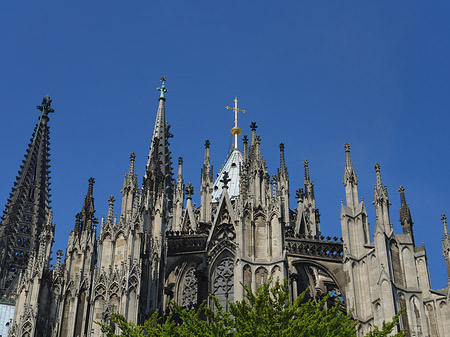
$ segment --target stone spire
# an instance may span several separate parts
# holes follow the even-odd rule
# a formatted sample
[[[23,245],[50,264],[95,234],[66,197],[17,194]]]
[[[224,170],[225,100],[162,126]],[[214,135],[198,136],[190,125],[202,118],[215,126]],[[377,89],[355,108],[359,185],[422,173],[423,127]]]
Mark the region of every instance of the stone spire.
[[[93,186],[95,182],[94,178],[91,177],[88,181],[89,183],[87,195],[86,194],[81,214],[81,225],[80,229],[83,230],[88,229],[92,229],[98,222],[96,218],[94,216],[95,212],[94,205],[93,190]]]
[[[35,250],[37,254],[39,237],[48,216],[50,207],[49,147],[49,114],[55,112],[51,106],[52,101],[48,95],[37,108],[41,113],[30,142],[8,201],[0,225],[0,296],[7,296],[13,291],[20,271],[26,268],[29,254]]]
[[[380,164],[376,163],[374,167],[376,174],[376,184],[374,188],[374,202],[376,210],[377,218],[377,225],[382,225],[381,227],[386,233],[390,233],[392,229],[392,225],[390,222],[389,206],[390,204],[386,185],[383,187],[380,170],[381,172]]]
[[[106,221],[107,224],[111,224],[113,223],[114,209],[114,204],[115,200],[113,195],[112,194],[108,200],[109,203],[107,216]]]
[[[280,149],[280,174],[286,175],[285,157],[284,151],[285,147],[283,143],[282,143],[279,145]]]
[[[413,236],[413,228],[412,230],[413,224],[412,219],[409,207],[406,202],[405,193],[405,189],[403,186],[399,186],[400,198],[401,202],[400,211],[400,220],[404,234],[410,234],[412,238]]]
[[[346,195],[346,200],[347,206],[353,208],[359,204],[358,195],[358,191],[357,187],[358,181],[353,165],[350,154],[350,144],[346,143],[344,146],[346,159],[345,163],[344,180],[343,182],[345,187]]]
[[[178,163],[178,168],[177,177],[174,190],[173,209],[173,213],[172,228],[175,230],[180,230],[182,223],[182,218],[184,203],[184,193],[185,187],[183,177],[183,158],[179,156]]]
[[[304,164],[304,182],[305,194],[309,199],[313,200],[314,198],[314,185],[311,179],[310,180],[309,167],[309,163],[308,159],[304,159],[303,166]]]
[[[172,136],[169,131],[170,127],[166,121],[165,112],[165,103],[166,99],[164,94],[169,91],[165,88],[166,77],[162,77],[161,79],[162,85],[156,90],[160,91],[159,104],[153,132],[151,145],[149,153],[144,181],[150,178],[152,181],[153,188],[160,189],[160,192],[166,192],[170,200],[172,200],[172,194],[173,190],[172,179],[171,154],[169,148],[169,140]]]
[[[201,170],[201,178],[200,197],[201,201],[200,222],[208,222],[211,217],[211,202],[213,187],[213,176],[212,167],[210,163],[210,141],[206,139],[205,143],[205,147],[204,162],[203,167]]]
[[[445,214],[442,214],[441,219],[443,223],[444,236],[442,239],[443,256],[444,256],[446,263],[447,270],[449,279],[450,281],[450,236],[447,223],[447,218]]]

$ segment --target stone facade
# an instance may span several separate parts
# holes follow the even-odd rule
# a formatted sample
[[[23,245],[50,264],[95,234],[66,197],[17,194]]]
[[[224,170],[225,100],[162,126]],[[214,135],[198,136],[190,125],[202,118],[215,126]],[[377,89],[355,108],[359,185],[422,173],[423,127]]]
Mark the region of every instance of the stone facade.
[[[97,238],[97,220],[94,213],[93,179],[89,179],[88,192],[69,238],[64,260],[60,251],[54,268],[50,269],[49,263],[54,230],[50,213],[40,233],[38,249],[31,256],[18,281],[15,316],[9,332],[10,336],[100,336],[100,328],[94,321],[109,322],[109,313],[117,311],[133,322],[141,323],[155,311],[164,313],[170,299],[188,308],[196,307],[212,293],[226,309],[228,301],[243,299],[242,283],[254,290],[269,279],[288,278],[293,300],[309,286],[308,297],[318,299],[331,292],[333,296],[330,301],[341,301],[343,310],[351,310],[354,317],[360,321],[359,330],[361,335],[372,327],[390,319],[402,308],[406,309],[401,317],[401,326],[409,331],[409,336],[450,336],[450,289],[431,290],[424,246],[415,246],[412,221],[403,188],[400,187],[402,234],[395,234],[390,221],[388,192],[382,183],[379,164],[375,166],[374,202],[377,216],[374,234],[369,232],[368,218],[364,202],[358,199],[358,182],[350,155],[350,146],[346,143],[344,181],[346,199],[341,208],[342,239],[321,233],[320,215],[315,202],[314,185],[310,176],[308,162],[304,163],[304,187],[296,191],[297,208],[289,209],[289,176],[284,157],[284,145],[280,144],[280,166],[276,175],[270,176],[262,154],[256,124],[252,122],[250,139],[244,136],[242,153],[235,144],[215,182],[210,162],[209,141],[206,141],[199,193],[201,206],[192,205],[193,186],[183,181],[183,160],[179,158],[176,176],[173,180],[169,144],[170,133],[165,114],[165,89],[163,80],[151,146],[142,186],[139,187],[134,165],[135,153],[131,153],[129,170],[123,182],[120,216],[114,217],[115,199],[111,195],[107,216],[100,221],[100,234]],[[444,215],[443,255],[450,267],[450,237]]]

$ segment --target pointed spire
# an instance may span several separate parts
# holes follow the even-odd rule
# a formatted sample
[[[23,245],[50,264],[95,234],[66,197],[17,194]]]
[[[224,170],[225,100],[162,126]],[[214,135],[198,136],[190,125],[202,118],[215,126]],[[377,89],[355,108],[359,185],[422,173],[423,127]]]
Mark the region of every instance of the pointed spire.
[[[285,156],[284,151],[285,147],[283,143],[282,143],[279,145],[280,149],[280,172],[281,174],[285,174],[286,173],[285,160]]]
[[[178,159],[178,165],[177,180],[177,184],[180,180],[184,179],[182,178],[183,176],[183,159],[184,158],[180,157]]]
[[[113,222],[114,208],[114,204],[115,200],[113,195],[112,194],[108,200],[109,204],[107,216],[106,221],[107,223],[112,224]]]
[[[358,184],[358,180],[355,173],[351,159],[350,152],[350,144],[346,142],[344,146],[345,150],[346,160],[345,164],[344,183],[345,186],[349,183],[356,185]]]
[[[208,175],[210,174],[210,168],[211,170],[210,163],[210,141],[206,139],[205,144],[204,163],[203,168],[203,172]]]
[[[19,272],[26,268],[29,254],[33,249],[37,253],[40,234],[46,223],[50,208],[49,155],[49,113],[55,112],[51,105],[52,100],[47,95],[37,108],[41,113],[33,134],[20,170],[0,223],[0,249],[6,253],[0,255],[0,297],[7,295],[6,290],[18,276]],[[13,288],[7,291],[14,291]],[[23,242],[28,243],[23,246]]]
[[[305,182],[310,181],[309,168],[309,163],[308,159],[305,158],[303,163],[304,165],[304,180]]]
[[[258,126],[257,126],[255,122],[252,122],[250,126],[251,130],[252,130],[251,137],[251,145],[254,145],[257,139],[256,130]]]
[[[248,160],[248,137],[245,135],[244,134],[243,141],[243,158],[244,162],[247,162]]]
[[[376,184],[377,188],[383,188],[381,177],[381,175],[380,170],[381,172],[380,164],[378,163],[377,162],[374,166],[374,168],[376,172]]]
[[[150,150],[146,167],[146,172],[144,177],[144,181],[151,176],[159,181],[154,181],[152,185],[156,188],[159,188],[167,194],[169,200],[172,200],[173,192],[171,159],[169,147],[169,140],[172,136],[169,131],[170,127],[166,121],[165,112],[165,100],[164,93],[169,91],[165,88],[166,77],[161,78],[162,84],[158,89],[161,93],[152,139]]]
[[[134,177],[135,173],[135,162],[136,154],[133,152],[131,152],[130,157],[130,162],[128,176],[129,178]]]
[[[405,193],[405,189],[403,186],[399,186],[400,198],[401,202],[400,211],[400,220],[404,234],[411,233],[412,235],[412,224],[413,226],[412,218],[411,216],[409,207],[406,202]]]
[[[444,238],[448,240],[450,240],[450,236],[447,224],[447,218],[445,214],[443,214],[442,213],[441,218],[443,224],[444,234]]]

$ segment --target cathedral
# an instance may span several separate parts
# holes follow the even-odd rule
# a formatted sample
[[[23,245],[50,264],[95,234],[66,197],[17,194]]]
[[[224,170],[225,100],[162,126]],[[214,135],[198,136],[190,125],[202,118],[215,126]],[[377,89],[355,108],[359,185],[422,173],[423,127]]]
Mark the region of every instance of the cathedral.
[[[175,301],[186,308],[195,308],[205,300],[212,304],[209,295],[215,295],[226,310],[229,302],[243,299],[243,284],[254,290],[263,283],[287,278],[292,300],[307,288],[307,298],[319,299],[331,292],[331,301],[340,301],[343,309],[359,320],[358,335],[363,335],[375,325],[380,326],[401,310],[400,325],[411,336],[450,336],[450,288],[431,290],[426,252],[423,245],[415,245],[413,223],[403,187],[399,188],[401,204],[400,213],[402,233],[395,233],[391,224],[388,192],[382,181],[380,164],[375,164],[374,181],[375,230],[371,234],[365,204],[358,196],[358,179],[351,158],[350,145],[345,143],[342,155],[345,198],[342,202],[340,215],[342,238],[332,237],[321,231],[320,215],[315,200],[314,184],[309,172],[308,161],[304,160],[304,187],[290,191],[288,169],[285,164],[284,144],[280,144],[280,164],[276,175],[270,176],[261,151],[261,139],[255,122],[250,125],[249,136],[239,137],[237,98],[233,108],[235,119],[231,132],[234,137],[233,147],[220,171],[214,174],[210,161],[210,142],[206,139],[200,183],[195,189],[201,199],[200,206],[192,203],[194,185],[183,181],[183,159],[179,158],[173,169],[170,148],[170,111],[165,110],[167,88],[162,77],[153,134],[144,175],[139,180],[135,167],[135,154],[131,152],[128,172],[124,176],[120,205],[111,195],[106,217],[96,218],[94,202],[95,182],[92,177],[87,183],[87,192],[69,237],[66,252],[58,250],[55,265],[50,265],[55,230],[50,206],[49,167],[49,124],[52,110],[50,97],[46,96],[38,107],[41,113],[3,214],[0,230],[0,334],[17,337],[45,336],[76,337],[101,336],[99,321],[108,323],[111,312],[121,313],[130,321],[141,324],[155,311],[165,314],[169,301]],[[450,237],[445,215],[442,215],[443,230],[442,249],[450,277]],[[290,208],[289,196],[295,196],[296,208]]]

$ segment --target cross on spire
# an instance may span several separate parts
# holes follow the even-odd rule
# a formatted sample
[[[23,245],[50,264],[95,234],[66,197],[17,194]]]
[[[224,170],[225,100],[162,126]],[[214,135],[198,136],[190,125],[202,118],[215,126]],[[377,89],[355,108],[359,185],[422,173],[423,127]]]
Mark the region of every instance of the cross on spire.
[[[240,112],[247,113],[247,111],[238,109],[238,101],[237,97],[235,97],[234,102],[234,108],[232,108],[228,106],[224,107],[228,110],[233,110],[235,114],[234,122],[234,126],[231,130],[231,134],[234,135],[234,140],[235,140],[234,144],[234,148],[237,149],[238,147],[238,134],[239,136],[242,132],[242,131],[238,126],[238,117],[237,113]]]
[[[187,194],[187,198],[190,199],[192,199],[192,195],[194,194],[194,188],[192,184],[193,183],[188,183],[188,184],[185,189],[185,193]]]
[[[228,188],[228,182],[232,181],[231,180],[229,177],[229,175],[227,171],[224,171],[223,176],[223,178],[219,181],[223,183],[223,188]]]
[[[163,83],[161,83],[161,87],[158,87],[157,90],[158,91],[160,92],[160,99],[165,99],[165,93],[168,93],[168,91],[165,86],[166,77],[165,76],[161,76],[163,77],[159,80]]]

